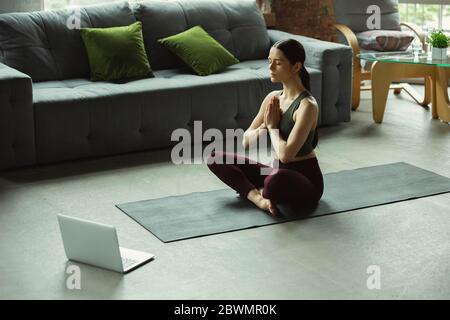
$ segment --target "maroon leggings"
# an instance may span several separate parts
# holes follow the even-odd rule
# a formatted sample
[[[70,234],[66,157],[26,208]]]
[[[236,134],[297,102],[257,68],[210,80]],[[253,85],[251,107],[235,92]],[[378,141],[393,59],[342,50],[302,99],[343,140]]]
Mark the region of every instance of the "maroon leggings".
[[[233,153],[218,151],[213,151],[206,162],[210,170],[222,181],[242,196],[246,198],[250,190],[263,187],[263,197],[272,201],[276,204],[283,203],[290,204],[297,207],[315,206],[322,196],[323,192],[323,176],[317,158],[312,158],[295,162],[283,163],[276,159],[273,160],[278,162],[278,170],[270,175],[261,175],[260,169],[263,167],[272,168],[272,173],[275,168],[253,161],[246,157]]]

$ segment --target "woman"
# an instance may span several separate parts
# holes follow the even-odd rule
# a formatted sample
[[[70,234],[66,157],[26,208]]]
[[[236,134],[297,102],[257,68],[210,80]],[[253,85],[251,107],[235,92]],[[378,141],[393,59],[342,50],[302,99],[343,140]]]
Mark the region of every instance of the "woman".
[[[319,109],[317,103],[310,93],[309,75],[304,66],[305,56],[305,51],[303,47],[297,40],[287,39],[276,42],[271,48],[268,59],[271,78],[271,82],[282,82],[283,90],[270,92],[262,103],[259,111],[248,129],[244,132],[243,145],[246,150],[252,140],[257,139],[262,129],[268,130],[276,155],[273,162],[277,161],[278,169],[269,175],[260,175],[262,167],[271,168],[268,166],[254,161],[250,164],[250,159],[236,154],[216,151],[211,154],[207,162],[209,169],[222,181],[260,208],[275,216],[278,212],[277,203],[288,203],[298,208],[316,206],[323,193],[323,176],[314,150],[318,142],[317,130]],[[217,158],[221,158],[220,162],[214,163]]]

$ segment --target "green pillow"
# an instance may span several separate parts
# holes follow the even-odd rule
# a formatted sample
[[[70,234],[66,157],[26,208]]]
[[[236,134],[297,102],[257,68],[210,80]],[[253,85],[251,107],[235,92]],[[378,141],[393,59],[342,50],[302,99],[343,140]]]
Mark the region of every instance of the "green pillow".
[[[138,21],[128,26],[105,28],[81,28],[81,35],[87,51],[91,73],[91,80],[96,81],[100,80],[111,81],[122,79],[133,78],[154,77],[146,54],[142,32],[142,23]]]
[[[240,62],[225,48],[213,38],[200,26],[196,26],[181,33],[158,40],[158,42],[166,47],[180,58],[186,64],[198,74],[202,76],[211,74],[224,69],[229,66]]]

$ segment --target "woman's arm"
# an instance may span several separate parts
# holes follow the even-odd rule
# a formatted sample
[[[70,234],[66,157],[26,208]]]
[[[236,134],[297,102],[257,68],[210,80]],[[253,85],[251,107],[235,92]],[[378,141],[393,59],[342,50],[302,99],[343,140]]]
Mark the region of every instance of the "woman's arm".
[[[280,136],[278,128],[272,127],[268,128],[271,141],[279,160],[284,163],[286,163],[293,160],[301,147],[305,142],[313,126],[318,114],[318,109],[317,105],[308,99],[304,99],[301,104],[296,113],[294,126],[286,141]]]
[[[259,137],[263,129],[265,129],[267,133],[267,129],[264,123],[262,123],[259,127],[255,129],[251,129],[249,128],[244,134],[243,141],[243,145],[244,149],[247,149],[252,142]]]
[[[264,116],[265,110],[271,99],[278,91],[273,91],[268,94],[265,98],[262,103],[259,111],[250,126],[245,132],[243,138],[242,144],[245,150],[247,149],[253,140],[258,138],[261,133],[261,129],[266,129],[264,122]]]

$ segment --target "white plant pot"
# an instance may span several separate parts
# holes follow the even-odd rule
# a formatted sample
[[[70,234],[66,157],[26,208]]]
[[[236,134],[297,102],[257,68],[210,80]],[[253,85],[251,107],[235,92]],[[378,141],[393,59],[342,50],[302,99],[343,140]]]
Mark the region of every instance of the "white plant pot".
[[[442,48],[432,47],[432,59],[441,60],[443,60],[447,59],[447,49],[449,48]]]

